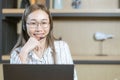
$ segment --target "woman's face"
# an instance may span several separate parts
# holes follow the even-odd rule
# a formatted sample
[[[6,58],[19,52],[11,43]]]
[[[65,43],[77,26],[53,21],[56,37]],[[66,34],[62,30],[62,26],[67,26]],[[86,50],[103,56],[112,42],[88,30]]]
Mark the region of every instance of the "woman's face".
[[[27,27],[27,32],[30,37],[34,37],[38,40],[43,39],[41,38],[46,38],[47,34],[48,35],[50,28],[49,17],[47,13],[41,10],[37,10],[33,12],[28,15],[26,23]]]

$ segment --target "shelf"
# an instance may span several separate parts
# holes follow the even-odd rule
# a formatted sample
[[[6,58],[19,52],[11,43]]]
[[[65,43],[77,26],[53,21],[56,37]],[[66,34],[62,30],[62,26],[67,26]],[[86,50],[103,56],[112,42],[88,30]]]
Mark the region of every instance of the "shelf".
[[[2,9],[3,18],[4,17],[21,17],[24,11],[24,9]]]
[[[119,60],[120,62],[120,56],[73,56],[73,59],[76,60],[98,60],[105,61],[103,60],[110,61],[112,60],[113,61],[118,61]]]
[[[93,60],[106,61],[104,60],[108,61],[112,61],[110,60],[114,61],[118,61],[119,60],[120,62],[120,56],[73,56],[73,60]],[[10,56],[8,55],[3,55],[2,58],[4,60],[9,60],[10,58]]]
[[[50,9],[51,13],[53,17],[120,17],[120,9],[82,9],[76,10],[78,9],[65,10],[61,9],[63,10],[58,9],[60,10]],[[3,9],[2,12],[4,17],[21,17],[24,11],[24,9]]]
[[[52,9],[50,10],[53,16],[54,14],[55,18],[56,16],[59,17],[63,16],[64,18],[64,16],[67,17],[71,16],[72,17],[120,17],[120,9],[80,9],[76,10],[78,9],[64,10],[54,10]]]
[[[73,56],[74,63],[77,64],[120,64],[120,56]],[[5,63],[6,60],[7,62],[10,60],[10,56],[8,55],[4,55],[3,54],[2,59]]]
[[[120,64],[120,56],[73,56],[74,63],[77,64]]]
[[[120,9],[67,9],[69,10],[61,9],[51,9],[49,10],[53,13],[120,13]]]
[[[3,9],[2,12],[4,14],[18,14],[16,13],[20,14],[24,12],[24,9]]]
[[[2,58],[2,60],[10,60],[10,55],[3,55]]]

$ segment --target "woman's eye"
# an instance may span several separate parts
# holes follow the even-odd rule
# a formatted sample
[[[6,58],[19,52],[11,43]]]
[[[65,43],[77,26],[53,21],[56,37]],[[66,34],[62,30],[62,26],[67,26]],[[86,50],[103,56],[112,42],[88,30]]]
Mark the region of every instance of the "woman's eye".
[[[47,22],[41,22],[41,24],[47,24]]]
[[[30,22],[30,25],[36,25],[38,23],[34,22]]]
[[[37,24],[35,22],[31,22],[31,24]]]

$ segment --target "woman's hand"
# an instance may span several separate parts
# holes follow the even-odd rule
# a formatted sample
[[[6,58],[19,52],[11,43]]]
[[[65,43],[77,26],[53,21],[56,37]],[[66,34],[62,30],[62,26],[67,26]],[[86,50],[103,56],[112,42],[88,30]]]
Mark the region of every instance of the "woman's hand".
[[[23,47],[22,49],[27,52],[29,53],[30,51],[35,50],[33,49],[39,50],[40,46],[40,42],[35,38],[34,37],[30,37],[29,39]]]
[[[34,50],[38,53],[40,53],[42,49],[40,42],[41,41],[39,41],[35,38],[34,37],[30,37],[29,39],[24,46],[23,46],[19,55],[22,62],[25,63],[27,62],[27,57],[29,52],[33,50]]]

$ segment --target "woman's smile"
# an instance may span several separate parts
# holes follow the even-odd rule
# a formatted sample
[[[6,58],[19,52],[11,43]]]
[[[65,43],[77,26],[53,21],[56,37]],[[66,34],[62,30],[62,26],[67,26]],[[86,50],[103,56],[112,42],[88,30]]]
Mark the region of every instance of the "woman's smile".
[[[44,33],[35,33],[33,34],[36,39],[38,39],[38,40],[43,38],[44,37]]]

